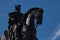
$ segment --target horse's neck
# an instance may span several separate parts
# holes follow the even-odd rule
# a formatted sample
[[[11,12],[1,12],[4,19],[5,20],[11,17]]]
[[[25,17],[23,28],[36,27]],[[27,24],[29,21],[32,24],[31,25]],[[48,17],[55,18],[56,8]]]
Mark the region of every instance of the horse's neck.
[[[23,23],[23,27],[22,30],[25,32],[27,27],[30,26],[30,21],[31,21],[32,14],[28,14],[27,17],[25,18],[25,22]],[[25,23],[25,24],[24,24]]]
[[[30,14],[28,14],[26,21],[26,25],[29,25],[30,20],[32,15]]]

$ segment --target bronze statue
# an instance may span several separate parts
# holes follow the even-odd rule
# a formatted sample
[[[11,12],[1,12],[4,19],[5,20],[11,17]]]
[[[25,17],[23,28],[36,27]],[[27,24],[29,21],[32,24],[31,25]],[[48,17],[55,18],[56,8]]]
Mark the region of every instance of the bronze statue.
[[[9,23],[8,30],[6,30],[6,32],[4,32],[5,39],[3,39],[4,40],[6,39],[6,40],[38,40],[36,36],[36,27],[34,26],[41,25],[42,24],[42,19],[43,17],[42,16],[43,16],[43,9],[35,7],[35,8],[31,8],[25,14],[23,14],[20,12],[20,5],[17,6],[15,6],[15,8],[16,9],[15,12],[9,13],[9,16],[10,18],[9,18],[9,22],[8,23]],[[36,19],[36,25],[34,24],[34,19]],[[7,36],[5,34],[7,34]],[[2,38],[4,38],[2,37]],[[7,38],[7,37],[9,37]],[[2,39],[1,40],[2,40]]]

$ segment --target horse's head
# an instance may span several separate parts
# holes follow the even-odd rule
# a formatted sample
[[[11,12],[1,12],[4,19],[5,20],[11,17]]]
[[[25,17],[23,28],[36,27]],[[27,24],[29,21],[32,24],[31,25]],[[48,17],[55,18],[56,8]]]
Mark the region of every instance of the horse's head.
[[[42,24],[42,19],[43,13],[43,9],[39,8],[31,8],[29,11],[29,13],[33,14],[36,20],[37,25],[38,24]]]

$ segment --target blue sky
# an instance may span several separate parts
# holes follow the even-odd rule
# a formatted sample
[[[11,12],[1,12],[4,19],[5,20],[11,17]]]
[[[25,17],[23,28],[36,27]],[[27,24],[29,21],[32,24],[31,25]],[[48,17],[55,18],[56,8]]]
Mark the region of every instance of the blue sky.
[[[37,28],[37,38],[40,40],[60,40],[60,0],[0,0],[0,37],[3,33],[5,29],[6,30],[8,26],[8,16],[9,18],[8,14],[9,12],[13,12],[14,10],[14,6],[20,4],[21,4],[21,12],[23,13],[27,12],[29,8],[36,7],[43,8],[44,12],[43,17],[43,22],[41,26],[40,24]]]

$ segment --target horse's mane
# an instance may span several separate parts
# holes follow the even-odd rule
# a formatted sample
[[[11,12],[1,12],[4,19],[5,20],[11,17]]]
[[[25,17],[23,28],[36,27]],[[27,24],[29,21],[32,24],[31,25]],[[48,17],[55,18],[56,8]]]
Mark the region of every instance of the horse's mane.
[[[35,10],[39,10],[42,14],[43,13],[43,9],[41,8],[36,7],[34,8],[30,8],[27,13],[30,13]]]

